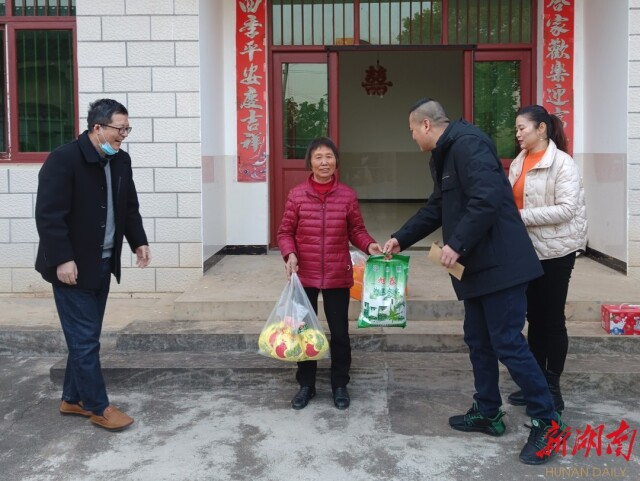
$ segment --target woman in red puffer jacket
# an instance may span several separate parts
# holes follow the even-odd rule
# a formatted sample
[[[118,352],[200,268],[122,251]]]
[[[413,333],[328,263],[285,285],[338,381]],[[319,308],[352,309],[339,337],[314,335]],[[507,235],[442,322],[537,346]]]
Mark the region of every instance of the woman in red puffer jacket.
[[[296,272],[314,309],[317,314],[318,296],[322,290],[324,309],[331,335],[330,345],[331,359],[331,382],[335,407],[339,409],[349,408],[350,400],[346,386],[350,378],[351,351],[348,327],[349,290],[353,283],[352,265],[349,250],[349,242],[367,254],[382,254],[381,248],[366,230],[355,191],[337,180],[335,173],[338,166],[338,149],[330,138],[319,138],[311,141],[305,156],[307,170],[312,172],[306,182],[298,185],[289,192],[282,221],[277,234],[278,245],[285,261],[287,277]],[[317,361],[299,362],[296,377],[301,388],[292,400],[292,409],[303,409],[315,395]]]

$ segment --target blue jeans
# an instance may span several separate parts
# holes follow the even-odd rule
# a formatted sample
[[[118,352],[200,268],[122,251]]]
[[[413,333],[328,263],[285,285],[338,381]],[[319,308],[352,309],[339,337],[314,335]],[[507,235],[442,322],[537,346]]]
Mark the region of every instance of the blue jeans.
[[[102,259],[101,272],[101,285],[99,289],[84,289],[68,286],[53,286],[54,298],[69,352],[67,362],[63,386],[62,399],[70,403],[82,402],[85,409],[100,415],[109,404],[99,358],[101,329],[110,286],[111,272],[111,258]]]
[[[524,327],[527,304],[526,297],[527,283],[493,293],[465,300],[464,340],[469,347],[476,391],[474,397],[482,414],[490,417],[495,415],[502,404],[499,388],[499,360],[506,366],[511,376],[522,391],[527,403],[527,413],[531,418],[551,419],[555,411],[552,398],[546,380],[542,371],[531,352],[522,331]]]

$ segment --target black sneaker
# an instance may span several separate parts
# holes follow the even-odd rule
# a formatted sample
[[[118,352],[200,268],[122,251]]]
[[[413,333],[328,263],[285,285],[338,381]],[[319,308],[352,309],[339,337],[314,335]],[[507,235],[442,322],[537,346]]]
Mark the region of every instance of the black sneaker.
[[[556,412],[554,420],[547,420],[531,418],[532,426],[524,425],[530,429],[530,433],[527,442],[522,449],[519,457],[524,464],[535,465],[545,464],[556,452],[556,447],[560,446],[562,439],[567,435],[567,425],[563,423],[559,415]]]
[[[508,403],[515,406],[525,406],[527,403],[521,390],[519,390],[510,394],[507,399]]]
[[[308,402],[315,396],[316,392],[315,387],[307,386],[301,386],[299,390],[293,398],[291,402],[292,408],[298,410],[302,409],[307,406]]]
[[[487,417],[481,414],[478,408],[477,402],[474,402],[472,406],[465,415],[458,415],[449,418],[449,423],[452,428],[456,430],[468,432],[479,432],[494,436],[500,436],[505,433],[506,428],[502,418],[506,413],[500,410],[494,417]]]

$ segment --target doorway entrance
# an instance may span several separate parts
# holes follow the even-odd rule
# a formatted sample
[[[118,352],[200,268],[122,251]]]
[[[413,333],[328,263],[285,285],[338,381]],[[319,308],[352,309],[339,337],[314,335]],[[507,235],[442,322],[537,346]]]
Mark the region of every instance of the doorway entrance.
[[[290,3],[274,0],[271,5],[271,58],[270,217],[270,245],[274,246],[288,191],[309,176],[304,167],[304,156],[309,140],[321,136],[332,137],[340,149],[340,179],[356,190],[367,228],[378,242],[383,242],[425,202],[433,187],[428,166],[429,155],[421,154],[409,135],[408,110],[420,98],[427,96],[441,100],[451,120],[463,117],[475,123],[492,137],[506,167],[517,153],[514,124],[517,108],[532,102],[533,80],[533,2],[509,2],[511,10],[489,13],[490,0],[479,0],[477,10],[457,10],[457,3],[444,0],[428,2],[331,1]],[[362,85],[367,69],[378,64],[386,69],[388,81],[392,83],[383,97],[368,95]],[[440,237],[439,232],[420,242],[416,247],[425,247]],[[479,14],[476,23],[466,21],[475,13]],[[448,11],[448,20],[441,14]]]

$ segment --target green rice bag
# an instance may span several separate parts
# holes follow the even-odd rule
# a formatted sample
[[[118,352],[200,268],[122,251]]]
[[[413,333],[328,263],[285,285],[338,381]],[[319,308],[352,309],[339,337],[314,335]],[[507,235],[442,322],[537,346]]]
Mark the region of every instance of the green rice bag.
[[[393,255],[390,260],[385,260],[382,255],[368,257],[365,268],[363,282],[363,292],[361,312],[358,318],[357,324],[358,328],[373,327],[406,327],[406,289],[408,277],[409,256]]]

